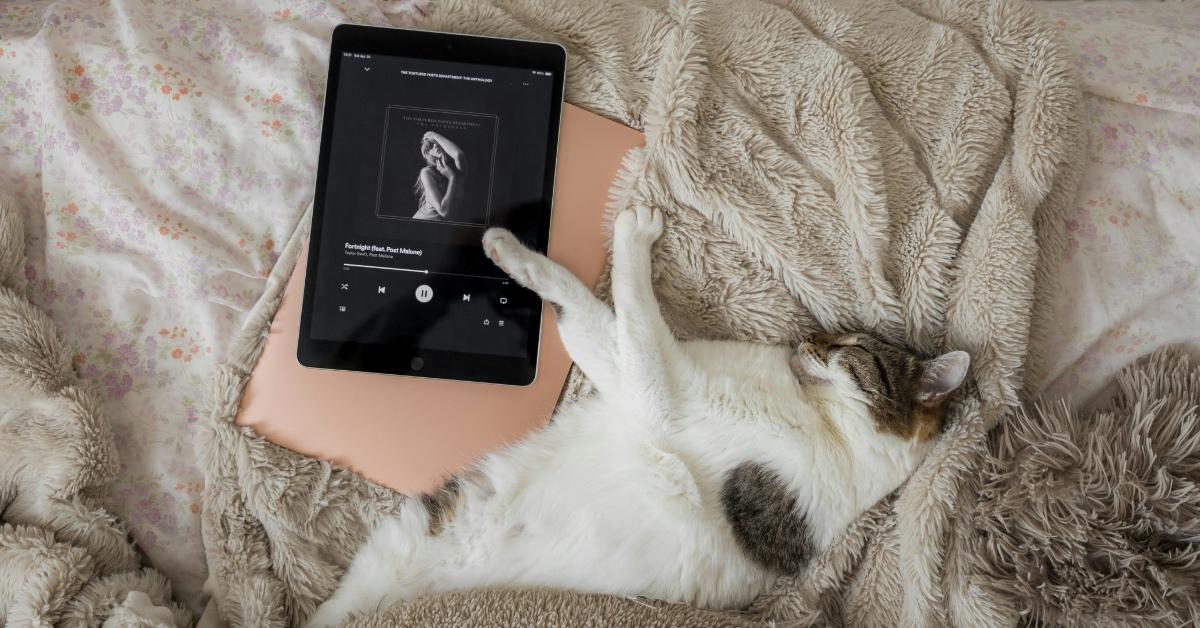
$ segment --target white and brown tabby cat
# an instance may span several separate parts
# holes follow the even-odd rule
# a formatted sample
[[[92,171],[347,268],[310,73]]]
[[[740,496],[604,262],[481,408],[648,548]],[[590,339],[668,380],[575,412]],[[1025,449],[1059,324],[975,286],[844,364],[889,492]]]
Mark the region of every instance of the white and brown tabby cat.
[[[962,383],[970,358],[959,350],[927,361],[866,335],[822,336],[793,348],[740,342],[677,341],[663,320],[651,284],[651,246],[663,231],[659,212],[643,208],[619,213],[614,225],[611,309],[565,269],[524,247],[507,230],[491,229],[484,236],[485,252],[506,272],[558,308],[560,332],[569,354],[595,385],[599,394],[562,408],[550,424],[508,448],[486,456],[438,495],[411,501],[401,515],[378,526],[360,550],[335,593],[312,617],[308,626],[334,626],[349,615],[424,595],[480,587],[547,587],[661,599],[712,608],[742,607],[768,588],[779,575],[799,571],[811,555],[827,547],[855,516],[900,485],[922,458],[941,425],[943,400]]]

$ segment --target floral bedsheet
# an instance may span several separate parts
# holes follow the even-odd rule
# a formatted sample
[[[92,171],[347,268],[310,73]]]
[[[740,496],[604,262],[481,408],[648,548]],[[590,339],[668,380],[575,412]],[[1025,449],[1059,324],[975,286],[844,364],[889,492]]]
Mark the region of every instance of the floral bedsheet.
[[[313,193],[329,38],[333,26],[345,22],[403,26],[424,11],[424,2],[209,0],[75,0],[16,2],[0,1],[0,190],[26,212],[29,293],[47,311],[77,350],[73,357],[81,375],[101,388],[123,462],[122,474],[111,491],[115,509],[129,522],[135,540],[193,610],[200,611],[205,568],[199,524],[202,479],[195,462],[191,431],[210,392],[211,377],[244,314],[262,292],[264,279]]]
[[[1200,189],[1200,5],[1192,3],[1042,2],[1035,4],[1058,28],[1075,51],[1084,90],[1084,112],[1088,135],[1087,166],[1068,226],[1070,253],[1062,270],[1063,288],[1054,301],[1056,327],[1045,348],[1051,364],[1040,386],[1048,396],[1068,396],[1080,403],[1094,402],[1121,366],[1166,344],[1183,343],[1200,358]]]
[[[182,601],[199,611],[205,574],[198,515],[202,481],[193,458],[192,429],[209,391],[210,377],[312,194],[329,35],[338,22],[405,25],[425,13],[425,1],[214,0],[63,0],[0,3],[0,193],[11,197],[28,217],[29,291],[72,341],[79,373],[102,388],[123,459],[122,475],[112,488],[114,504],[155,566],[172,578]],[[1072,252],[1064,272],[1070,280],[1056,301],[1058,328],[1050,340],[1051,370],[1041,387],[1086,402],[1125,362],[1168,342],[1187,341],[1200,348],[1200,186],[1200,10],[1182,5],[1061,2],[1040,5],[1079,52],[1090,138],[1089,165],[1071,224]]]

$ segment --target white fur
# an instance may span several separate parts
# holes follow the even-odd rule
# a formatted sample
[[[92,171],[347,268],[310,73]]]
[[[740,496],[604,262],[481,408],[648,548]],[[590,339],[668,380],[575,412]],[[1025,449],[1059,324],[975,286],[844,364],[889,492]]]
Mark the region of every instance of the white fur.
[[[660,213],[644,208],[619,213],[613,231],[613,312],[565,269],[520,245],[508,231],[493,229],[484,236],[485,251],[516,280],[562,308],[560,331],[570,355],[598,388],[598,395],[561,409],[548,426],[505,450],[484,457],[466,479],[451,521],[439,535],[429,536],[425,507],[413,499],[402,515],[379,525],[359,552],[335,595],[319,608],[308,626],[331,626],[351,615],[422,595],[489,586],[546,587],[654,598],[713,608],[742,607],[767,589],[778,575],[752,561],[738,546],[719,499],[726,474],[745,461],[763,463],[778,474],[795,495],[818,550],[827,546],[857,514],[897,487],[923,457],[926,444],[878,432],[858,391],[835,365],[804,364],[810,375],[802,385],[789,366],[790,348],[737,342],[676,342],[663,320],[650,284],[650,247],[663,229]]]

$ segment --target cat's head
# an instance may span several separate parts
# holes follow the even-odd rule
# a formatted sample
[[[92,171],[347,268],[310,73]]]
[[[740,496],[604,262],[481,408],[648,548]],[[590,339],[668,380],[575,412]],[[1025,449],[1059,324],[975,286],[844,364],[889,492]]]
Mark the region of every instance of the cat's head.
[[[971,357],[964,351],[954,351],[929,359],[866,334],[855,333],[839,335],[818,334],[800,343],[790,361],[792,371],[803,385],[831,386],[834,394],[857,400],[867,406],[878,430],[907,439],[915,437],[922,442],[930,439],[941,430],[946,398],[961,385],[968,371]]]

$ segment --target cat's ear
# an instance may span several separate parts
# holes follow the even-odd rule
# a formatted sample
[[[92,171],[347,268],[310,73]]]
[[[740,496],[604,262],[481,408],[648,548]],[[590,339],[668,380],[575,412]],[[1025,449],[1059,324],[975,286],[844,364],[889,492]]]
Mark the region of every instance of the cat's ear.
[[[917,393],[917,400],[924,405],[935,405],[939,403],[960,386],[965,378],[970,364],[970,355],[964,351],[953,351],[926,361],[922,364],[922,372]]]

